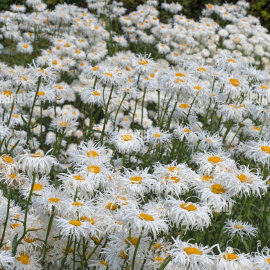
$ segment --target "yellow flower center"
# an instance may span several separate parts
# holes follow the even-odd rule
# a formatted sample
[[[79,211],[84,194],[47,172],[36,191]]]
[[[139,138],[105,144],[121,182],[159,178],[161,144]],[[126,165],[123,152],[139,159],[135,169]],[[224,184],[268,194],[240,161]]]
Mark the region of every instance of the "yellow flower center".
[[[23,48],[28,48],[29,47],[26,43],[25,45],[24,43]]]
[[[100,262],[101,265],[107,266],[109,264],[107,263],[109,262],[102,260]]]
[[[178,105],[179,108],[186,109],[190,107],[188,104],[182,104]]]
[[[93,94],[96,96],[100,96],[101,94],[97,91],[93,91]]]
[[[186,75],[182,73],[175,73],[175,76],[178,77],[185,77]]]
[[[245,174],[241,174],[236,177],[243,183],[246,182],[252,183],[252,182],[251,178],[248,178]]]
[[[270,263],[270,258],[267,258],[266,260],[268,263],[269,265]]]
[[[154,249],[156,249],[156,250],[162,247],[162,244],[160,243],[155,243],[154,245]]]
[[[243,229],[243,226],[241,225],[234,225],[234,228],[239,229]]]
[[[87,157],[91,157],[95,158],[99,156],[99,155],[96,151],[90,150],[92,151],[87,152]]]
[[[95,222],[94,218],[91,218],[90,216],[90,218],[86,216],[84,216],[80,218],[80,221],[87,221],[91,223],[93,225]]]
[[[109,202],[106,206],[107,209],[112,210],[113,210],[113,211],[117,209],[117,204],[115,203]]]
[[[37,183],[35,185],[34,183],[33,191],[39,191],[43,189],[43,186],[41,184]]]
[[[51,203],[57,203],[61,200],[59,198],[53,197],[55,198],[50,198],[47,200]]]
[[[230,62],[235,63],[237,62],[233,59],[228,59],[227,61]]]
[[[45,94],[45,92],[39,91],[38,91],[37,95],[40,96],[44,96]]]
[[[231,77],[230,82],[233,86],[238,87],[240,84],[239,80],[235,79],[236,78],[232,78]]]
[[[120,257],[123,259],[125,259],[129,256],[122,250],[120,254]]]
[[[73,249],[71,248],[69,248],[68,253],[69,254],[73,253]],[[66,252],[66,248],[62,248],[62,252],[65,253]]]
[[[191,131],[187,128],[185,128],[184,131],[186,133],[190,133]]]
[[[161,135],[157,133],[153,135],[155,136],[153,137],[160,138],[161,136]]]
[[[69,223],[70,224],[77,227],[82,225],[81,221],[77,220],[70,220]]]
[[[207,181],[212,182],[210,180],[214,179],[213,178],[213,177],[208,175],[204,175],[203,177],[202,175],[202,179],[201,177],[202,181],[206,181],[209,182]]]
[[[140,65],[147,65],[148,63],[148,61],[144,59],[140,59],[139,62]]]
[[[270,147],[268,146],[261,146],[261,150],[266,153],[269,154],[270,154]]]
[[[29,155],[34,158],[38,157],[42,157],[42,154],[39,152],[32,154]]]
[[[201,86],[195,86],[194,89],[196,90],[200,90],[201,88]]]
[[[211,156],[213,157],[209,157],[208,160],[209,162],[214,163],[218,163],[222,161],[223,161],[220,157],[216,156]]]
[[[32,243],[36,241],[36,239],[31,237],[32,236],[28,235],[24,237],[24,241],[28,243]]]
[[[129,141],[133,139],[132,135],[128,134],[126,135],[121,135],[121,138],[125,141]]]
[[[184,203],[180,205],[181,208],[186,210],[189,211],[193,211],[197,210],[197,207],[194,205],[190,203]]]
[[[30,257],[24,253],[20,253],[20,256],[17,258],[16,259],[22,263],[22,264],[27,265],[30,263]]]
[[[80,202],[76,201],[77,202],[73,202],[72,205],[75,206],[80,207],[78,206],[83,206],[84,204]]]
[[[62,122],[58,124],[62,127],[68,127],[71,125],[65,121]]]
[[[96,174],[100,172],[100,168],[98,166],[92,165],[94,166],[90,166],[89,165],[88,170],[90,173],[95,173]]]
[[[228,254],[224,254],[223,257],[225,260],[230,260],[228,261],[237,260],[239,258],[236,254],[232,253],[226,253]]]
[[[13,158],[11,158],[11,157],[7,155],[4,155],[1,157],[3,161],[10,164],[14,162]]]
[[[196,69],[199,71],[206,72],[207,71],[204,67],[200,67]]]
[[[268,88],[268,87],[264,85],[260,85],[261,89],[267,90]]]
[[[257,131],[260,131],[260,128],[255,126],[252,128]]]
[[[13,93],[11,92],[13,91],[5,90],[3,92],[4,95],[9,96]]]
[[[168,182],[174,181],[174,183],[177,183],[181,180],[177,177],[175,176],[169,177],[171,176],[166,176],[165,178],[167,183]],[[172,181],[167,181],[170,180]]]
[[[130,243],[135,246],[137,245],[138,239],[139,238],[133,237],[128,237],[125,239],[125,243],[127,244],[131,244]]]
[[[93,71],[95,71],[99,70],[99,67],[93,67]]]
[[[168,167],[168,170],[171,172],[178,172],[179,170],[179,168],[178,167],[170,166],[172,167]]]
[[[161,264],[164,260],[164,258],[163,258],[159,256],[154,259]]]
[[[20,226],[23,226],[19,223],[14,223],[9,226],[13,229],[14,229]]]
[[[225,188],[221,185],[219,184],[213,184],[211,187],[211,191],[216,194],[221,194],[225,192]]]
[[[149,215],[145,213],[141,213],[139,216],[139,217],[141,220],[154,221],[154,217],[151,215]]]
[[[186,255],[202,255],[202,253],[199,249],[192,247],[188,247],[183,250],[188,254]]]
[[[137,184],[142,183],[143,178],[139,176],[133,176],[135,177],[131,177],[130,180],[132,184]]]
[[[83,181],[86,179],[83,177],[78,175],[74,175],[73,178],[78,181]]]

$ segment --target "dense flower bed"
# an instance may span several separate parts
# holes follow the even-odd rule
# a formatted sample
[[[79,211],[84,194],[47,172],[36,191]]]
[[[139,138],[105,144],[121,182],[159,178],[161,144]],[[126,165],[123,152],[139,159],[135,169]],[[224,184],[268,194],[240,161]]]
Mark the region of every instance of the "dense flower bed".
[[[206,5],[199,22],[181,15],[182,6],[177,3],[168,4],[164,2],[160,7],[171,15],[167,24],[160,23],[156,0],[149,0],[129,14],[120,2],[88,0],[88,10],[73,5],[59,4],[52,11],[40,0],[26,0],[25,6],[12,4],[10,10],[0,13],[1,60],[0,65],[0,175],[0,268],[29,270],[44,269],[170,269],[213,270],[255,269],[266,270],[270,268],[269,238],[270,234],[269,195],[270,129],[270,95],[269,82],[270,36],[257,19],[247,14],[248,3],[240,1],[235,5]],[[215,21],[217,17],[225,22],[223,27]]]

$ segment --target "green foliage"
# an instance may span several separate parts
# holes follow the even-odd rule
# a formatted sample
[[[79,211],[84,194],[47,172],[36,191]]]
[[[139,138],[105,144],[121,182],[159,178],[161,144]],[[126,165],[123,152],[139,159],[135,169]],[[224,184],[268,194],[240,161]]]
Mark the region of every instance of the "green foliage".
[[[268,29],[269,32],[270,30],[270,1],[268,0],[255,0],[257,1],[252,1],[249,11],[250,14],[256,17],[259,17],[262,25]]]
[[[66,3],[67,4],[72,4],[76,5],[80,7],[87,8],[87,4],[85,0],[44,0],[44,1],[48,6],[48,8],[52,9],[56,6],[54,5]],[[0,11],[3,10],[8,10],[10,6],[10,5],[15,4],[24,4],[25,2],[25,0],[0,0]]]
[[[182,13],[186,16],[193,19],[198,20],[201,15],[204,8],[206,4],[213,4],[220,5],[224,4],[225,0],[183,0],[179,1],[175,0],[166,0],[167,3],[175,2],[179,2],[183,7]],[[248,13],[260,19],[262,25],[270,31],[270,0],[249,0],[246,2],[250,2],[250,7]],[[138,5],[143,4],[146,0],[121,0],[126,8],[130,11],[135,10]],[[167,12],[163,10],[160,10],[161,14],[161,21],[166,23],[172,15]],[[228,0],[225,2],[235,4],[238,0]],[[159,0],[159,10],[161,6],[161,4],[165,1]]]
[[[10,3],[12,1],[8,0],[0,0],[0,10],[5,10],[9,9]]]
[[[197,20],[201,15],[201,13],[204,8],[206,4],[214,4],[221,5],[226,1],[220,0],[166,0],[167,3],[175,2],[179,2],[183,7],[182,13],[186,16],[193,19]],[[248,11],[248,13],[258,18],[260,18],[261,24],[269,30],[270,30],[270,0],[248,0],[250,3],[250,8]],[[86,0],[43,0],[51,10],[58,4],[63,4],[63,3],[76,5],[80,7],[87,8]],[[127,8],[129,12],[135,10],[138,5],[144,4],[147,0],[121,0],[123,3],[125,8]],[[0,0],[0,10],[8,10],[10,6],[15,3],[20,4],[24,4],[25,0]],[[169,18],[171,18],[171,14],[161,9],[161,19],[164,23],[168,21]],[[234,4],[238,1],[236,0],[227,0],[226,2]],[[159,10],[164,0],[159,0]]]

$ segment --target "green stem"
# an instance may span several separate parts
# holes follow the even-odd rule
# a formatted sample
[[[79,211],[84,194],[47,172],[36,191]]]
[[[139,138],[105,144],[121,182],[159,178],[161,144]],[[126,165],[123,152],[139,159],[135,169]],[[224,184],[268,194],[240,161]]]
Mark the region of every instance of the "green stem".
[[[44,244],[44,251],[42,261],[44,265],[45,261],[45,260],[48,247],[47,246],[49,236],[52,226],[55,213],[55,208],[56,207],[52,206],[52,213],[51,213],[47,229],[46,236]]]
[[[3,245],[3,242],[5,237],[5,233],[8,221],[9,216],[10,204],[11,198],[12,188],[10,188],[9,193],[8,200],[7,211],[5,220],[4,225],[4,226],[1,239],[0,244],[0,249]]]
[[[133,256],[131,269],[134,270],[134,268],[136,256],[140,242],[140,241],[142,237],[142,233],[144,232],[142,232],[138,239],[138,241],[137,241]]]
[[[102,129],[100,141],[102,145],[103,143],[105,128],[106,125],[109,117],[108,116],[108,109],[112,94],[113,93],[114,85],[112,85],[108,100],[106,105],[105,105],[104,118],[103,128]],[[105,103],[105,99],[104,98],[104,103]],[[104,89],[103,94],[105,90],[106,89]]]
[[[38,94],[39,88],[40,88],[41,80],[41,75],[38,79],[37,86],[37,88],[34,99],[30,113],[30,114],[27,126],[27,144],[28,144],[30,132],[30,125],[33,113],[34,108]]]
[[[146,92],[146,88],[145,86],[144,90],[142,102],[142,106],[141,119],[141,127],[143,122],[144,107],[145,98]]]
[[[11,109],[8,121],[7,126],[9,126],[12,115],[14,108],[14,106],[16,98],[21,86],[21,83],[17,89],[16,94],[15,92],[15,96],[13,100]]]
[[[59,270],[62,270],[65,265],[65,262],[71,246],[72,244],[73,235],[69,236],[68,237],[67,243],[66,247],[64,257],[62,260],[61,265]]]
[[[158,270],[162,270],[165,269],[165,268],[169,263],[172,259],[171,256],[168,256],[163,262],[158,269]]]
[[[114,121],[114,131],[115,129],[115,128],[117,117],[123,102],[124,102],[125,96],[126,98],[126,92],[123,97],[117,110],[116,113]]]
[[[27,219],[29,207],[31,200],[34,186],[36,177],[36,172],[34,172],[33,175],[33,179],[31,187],[27,201],[26,208],[25,207],[25,212],[23,224],[23,233],[19,240],[16,243],[13,248],[12,252],[13,256],[15,256],[17,249],[18,245],[20,244],[22,240],[25,236],[27,232]]]

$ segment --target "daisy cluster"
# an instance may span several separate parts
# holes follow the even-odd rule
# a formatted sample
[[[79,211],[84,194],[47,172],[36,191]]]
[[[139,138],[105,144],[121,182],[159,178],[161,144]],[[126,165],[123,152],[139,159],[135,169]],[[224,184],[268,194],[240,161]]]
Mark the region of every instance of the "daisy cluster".
[[[269,230],[270,226],[269,204],[270,124],[270,46],[270,36],[257,19],[247,14],[248,3],[240,1],[235,5],[206,5],[202,17],[195,21],[181,14],[182,6],[178,3],[161,3],[161,9],[171,15],[167,24],[160,21],[157,1],[149,0],[129,14],[120,2],[87,0],[88,8],[80,8],[74,5],[58,4],[52,11],[40,0],[26,0],[24,5],[11,5],[10,11],[0,12],[0,49],[4,60],[0,64],[0,269],[36,270],[43,269],[134,269],[247,270],[270,270]],[[16,65],[18,58],[24,61],[25,65]],[[47,48],[42,47],[41,42],[48,44]]]

